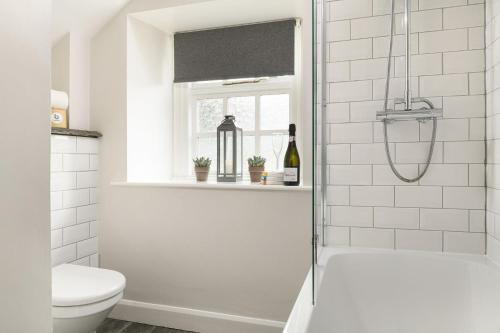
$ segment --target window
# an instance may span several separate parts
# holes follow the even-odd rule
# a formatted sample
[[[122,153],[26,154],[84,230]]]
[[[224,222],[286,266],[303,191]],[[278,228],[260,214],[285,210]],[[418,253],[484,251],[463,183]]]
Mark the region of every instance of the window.
[[[292,77],[280,77],[266,80],[262,82],[231,85],[224,85],[221,81],[192,84],[191,92],[192,106],[192,151],[195,156],[209,156],[215,163],[217,154],[216,130],[225,115],[234,115],[237,123],[243,130],[243,152],[244,164],[246,159],[254,155],[260,155],[266,158],[266,170],[282,170],[288,132],[288,124],[296,119],[293,108]],[[215,173],[216,168],[211,168],[211,172]],[[249,172],[245,166],[244,172]]]

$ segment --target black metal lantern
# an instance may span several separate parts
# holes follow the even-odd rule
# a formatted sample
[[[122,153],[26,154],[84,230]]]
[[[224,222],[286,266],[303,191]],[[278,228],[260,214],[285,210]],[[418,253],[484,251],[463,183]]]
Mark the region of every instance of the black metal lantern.
[[[217,128],[217,182],[234,182],[242,180],[243,168],[243,133],[241,128],[237,127],[234,115],[227,115],[221,124]]]

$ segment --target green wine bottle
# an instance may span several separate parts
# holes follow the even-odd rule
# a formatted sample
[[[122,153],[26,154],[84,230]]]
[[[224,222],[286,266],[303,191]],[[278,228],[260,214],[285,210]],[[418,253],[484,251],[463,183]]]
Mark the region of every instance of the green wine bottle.
[[[289,124],[289,142],[284,161],[284,178],[283,178],[285,186],[298,186],[300,183],[300,159],[295,140],[296,126],[295,124]]]

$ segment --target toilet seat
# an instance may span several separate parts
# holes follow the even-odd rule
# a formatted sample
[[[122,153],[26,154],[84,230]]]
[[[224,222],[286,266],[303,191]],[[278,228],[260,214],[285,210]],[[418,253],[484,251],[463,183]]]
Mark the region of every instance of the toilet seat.
[[[126,282],[125,277],[120,273],[115,271],[98,268],[68,264],[63,264],[52,269],[52,304],[53,308],[71,308],[80,307],[94,308],[100,303],[108,303],[116,298],[120,299]]]

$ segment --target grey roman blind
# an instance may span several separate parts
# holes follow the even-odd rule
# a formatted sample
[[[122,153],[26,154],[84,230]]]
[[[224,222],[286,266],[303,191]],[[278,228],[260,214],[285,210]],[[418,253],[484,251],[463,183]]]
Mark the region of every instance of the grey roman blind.
[[[288,75],[294,75],[295,19],[289,20],[231,27],[200,31],[180,33],[174,35],[174,82],[188,82],[258,77]]]

